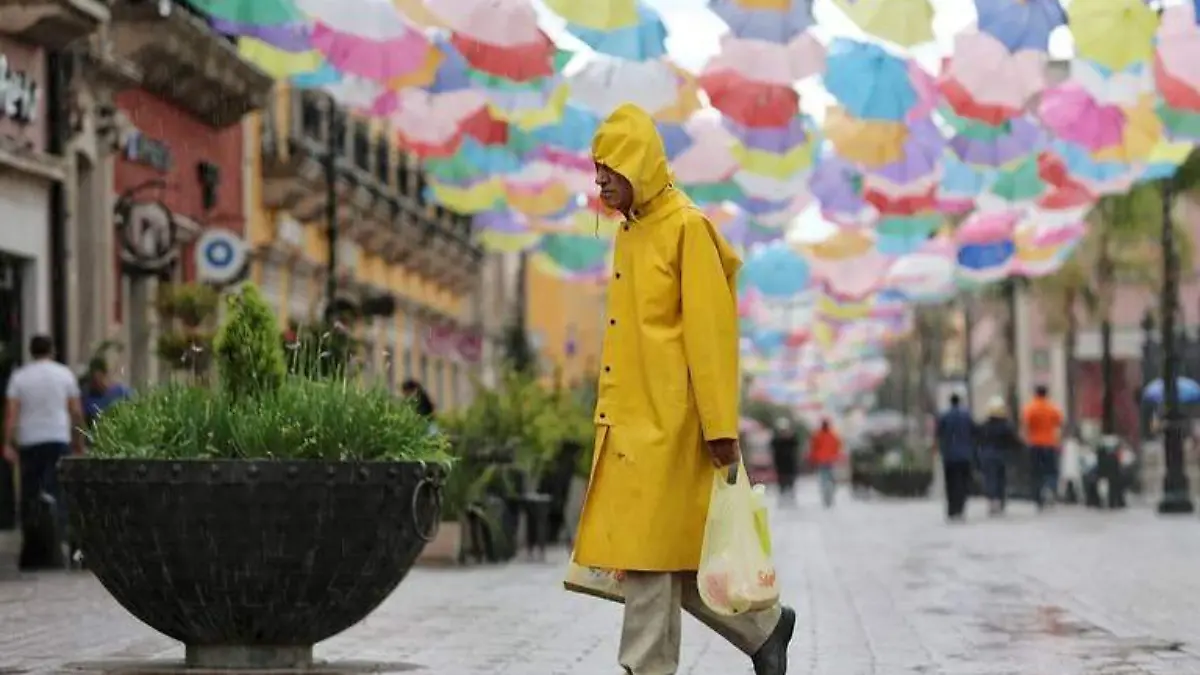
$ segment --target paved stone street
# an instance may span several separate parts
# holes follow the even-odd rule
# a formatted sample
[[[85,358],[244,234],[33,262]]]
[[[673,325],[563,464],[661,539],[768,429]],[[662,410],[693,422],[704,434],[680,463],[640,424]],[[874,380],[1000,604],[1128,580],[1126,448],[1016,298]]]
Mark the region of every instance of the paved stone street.
[[[1115,515],[1067,507],[1040,517],[1020,504],[1003,520],[986,521],[977,502],[968,525],[945,525],[935,502],[852,501],[846,497],[829,513],[816,506],[815,485],[805,484],[799,509],[774,515],[779,569],[787,597],[801,617],[792,650],[793,674],[850,675],[1194,675],[1200,672],[1200,625],[1194,620],[1200,585],[1194,562],[1200,559],[1200,519],[1162,520],[1143,505]],[[456,570],[417,570],[367,622],[317,648],[323,659],[377,663],[380,669],[444,675],[616,675],[615,653],[620,607],[561,591],[562,560]],[[81,672],[75,663],[182,658],[182,649],[125,614],[86,574],[51,574],[0,583],[0,674]],[[694,622],[687,623],[683,673],[723,675],[750,673],[748,661]]]

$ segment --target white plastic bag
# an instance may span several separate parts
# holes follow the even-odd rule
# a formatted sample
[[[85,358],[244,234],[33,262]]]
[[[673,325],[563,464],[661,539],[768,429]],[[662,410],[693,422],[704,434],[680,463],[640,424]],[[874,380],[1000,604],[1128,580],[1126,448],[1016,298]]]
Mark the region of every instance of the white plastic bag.
[[[727,617],[769,608],[779,602],[779,593],[773,561],[766,508],[761,490],[752,488],[745,470],[739,462],[715,476],[707,520],[697,581],[701,598],[712,611]]]

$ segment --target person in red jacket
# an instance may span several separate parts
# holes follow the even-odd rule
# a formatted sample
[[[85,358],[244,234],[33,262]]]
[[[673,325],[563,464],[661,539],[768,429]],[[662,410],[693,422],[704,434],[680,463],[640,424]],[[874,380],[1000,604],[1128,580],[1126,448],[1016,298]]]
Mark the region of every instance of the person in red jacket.
[[[836,486],[834,472],[836,464],[840,461],[842,452],[841,440],[833,429],[829,418],[822,419],[820,429],[811,437],[809,460],[816,469],[819,477],[822,501],[827,509],[833,505]]]

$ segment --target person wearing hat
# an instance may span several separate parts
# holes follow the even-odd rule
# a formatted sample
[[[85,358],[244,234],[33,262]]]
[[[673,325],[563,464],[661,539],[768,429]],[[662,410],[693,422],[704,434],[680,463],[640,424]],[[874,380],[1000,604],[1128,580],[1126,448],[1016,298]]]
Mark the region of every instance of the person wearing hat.
[[[995,396],[989,402],[987,408],[987,419],[980,425],[978,436],[979,459],[984,481],[984,490],[989,503],[989,515],[1001,515],[1005,509],[1007,482],[1005,457],[1013,450],[1020,447],[1021,443],[1014,426],[1009,417],[1007,406],[1003,397]]]

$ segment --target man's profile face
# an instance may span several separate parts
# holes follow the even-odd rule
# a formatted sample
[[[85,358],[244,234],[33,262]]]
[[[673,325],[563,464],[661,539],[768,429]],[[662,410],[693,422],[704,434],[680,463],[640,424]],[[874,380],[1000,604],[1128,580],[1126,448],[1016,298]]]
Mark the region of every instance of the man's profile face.
[[[595,182],[600,190],[600,198],[603,204],[610,209],[627,215],[633,204],[633,191],[629,181],[619,174],[603,164],[595,163],[596,175]]]

